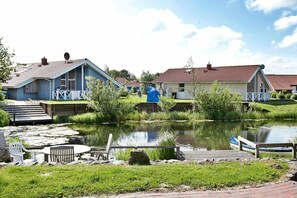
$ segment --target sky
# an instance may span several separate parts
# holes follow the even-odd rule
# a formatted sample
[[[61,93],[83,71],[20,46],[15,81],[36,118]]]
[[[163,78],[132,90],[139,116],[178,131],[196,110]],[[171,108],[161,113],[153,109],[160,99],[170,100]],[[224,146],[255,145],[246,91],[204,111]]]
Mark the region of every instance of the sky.
[[[17,55],[12,60],[17,63],[33,63],[41,61],[41,58],[46,57],[49,62],[64,60],[64,53],[68,52],[71,59],[87,58],[102,69],[106,66],[118,70],[125,69],[139,77],[144,70],[152,73],[163,72],[170,68],[183,68],[191,56],[194,62],[194,67],[205,67],[208,62],[215,66],[243,65],[254,64],[265,64],[265,74],[297,74],[297,0],[25,0],[0,0],[1,10],[0,38],[3,38],[2,43]]]

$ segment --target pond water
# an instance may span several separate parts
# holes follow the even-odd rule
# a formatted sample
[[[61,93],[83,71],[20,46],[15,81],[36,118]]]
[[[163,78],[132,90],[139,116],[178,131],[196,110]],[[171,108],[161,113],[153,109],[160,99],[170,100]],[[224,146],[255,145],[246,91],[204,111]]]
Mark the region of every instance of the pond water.
[[[84,135],[85,143],[86,145],[105,146],[106,144],[109,132],[113,134],[114,143],[118,145],[156,145],[159,136],[166,131],[176,135],[177,144],[181,145],[182,149],[187,149],[191,150],[195,149],[204,150],[221,150],[230,149],[229,142],[230,137],[239,135],[251,141],[256,142],[280,143],[292,141],[293,139],[297,138],[297,121],[268,122],[266,121],[255,121],[253,122],[197,122],[193,123],[189,122],[178,122],[146,123],[132,123],[114,126],[105,125],[103,126],[81,125],[70,125],[70,128],[74,129],[80,132],[80,135]]]

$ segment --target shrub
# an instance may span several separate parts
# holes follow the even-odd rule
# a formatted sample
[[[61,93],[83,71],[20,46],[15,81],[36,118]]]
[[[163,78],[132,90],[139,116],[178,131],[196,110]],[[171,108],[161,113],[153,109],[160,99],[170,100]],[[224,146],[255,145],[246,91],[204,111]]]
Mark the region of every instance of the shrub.
[[[7,126],[9,125],[10,121],[10,119],[9,114],[1,109],[0,110],[0,127]]]
[[[235,94],[231,94],[230,89],[223,89],[219,87],[219,84],[216,80],[212,85],[210,89],[210,92],[204,91],[200,91],[195,98],[195,105],[197,105],[198,109],[199,110],[203,112],[208,119],[212,119],[216,120],[225,119],[225,115],[230,112],[240,112],[241,106],[241,98],[240,96]]]
[[[289,93],[285,95],[286,100],[287,99],[290,99],[292,94],[289,94]]]
[[[274,92],[270,94],[270,97],[273,98],[277,98],[277,94],[279,93],[276,92]]]
[[[291,97],[292,100],[297,100],[297,94],[292,94]]]
[[[173,111],[175,112],[170,112],[169,115],[169,119],[172,120],[189,120],[191,119],[191,115],[190,112],[181,112]]]
[[[169,112],[176,104],[175,100],[173,98],[161,97],[160,98],[160,102],[158,102],[158,104],[161,108],[163,112]]]
[[[88,81],[88,88],[90,92],[89,97],[90,102],[88,103],[89,107],[90,107],[97,112],[100,112],[103,116],[104,121],[111,122],[119,122],[125,119],[126,116],[130,113],[134,111],[134,104],[126,102],[124,102],[120,100],[121,96],[121,92],[119,91],[118,90],[116,86],[110,82],[108,82],[105,84],[101,81],[93,78],[89,78]]]
[[[277,98],[280,99],[285,99],[285,94],[280,92],[280,93],[277,94]]]

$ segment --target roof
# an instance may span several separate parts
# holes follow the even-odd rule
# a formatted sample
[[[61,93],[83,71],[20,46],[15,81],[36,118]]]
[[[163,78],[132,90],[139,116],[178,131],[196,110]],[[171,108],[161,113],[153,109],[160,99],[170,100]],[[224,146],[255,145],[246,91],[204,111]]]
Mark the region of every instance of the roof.
[[[140,86],[140,82],[137,80],[128,81],[126,78],[122,77],[118,77],[115,79],[123,85],[129,87],[138,87]]]
[[[270,82],[274,90],[290,90],[293,88],[290,86],[297,86],[297,75],[283,75],[267,74],[266,77]]]
[[[224,82],[242,82],[246,83],[251,81],[253,77],[258,71],[260,69],[260,65],[242,65],[240,66],[228,66],[212,67],[208,70],[206,67],[202,68],[193,68],[194,72],[194,75],[191,74],[191,72],[187,73],[185,68],[169,69],[154,80],[154,82],[176,82],[174,83],[181,82],[179,83],[193,82],[193,77],[196,82],[211,82],[215,81]]]
[[[38,79],[54,79],[82,65],[86,64],[94,69],[104,76],[109,80],[111,80],[115,82],[118,86],[122,86],[118,82],[114,80],[106,73],[97,66],[87,59],[79,59],[75,60],[71,60],[66,62],[64,61],[47,62],[47,64],[42,66],[41,62],[37,63],[25,64],[27,65],[23,66],[21,71],[18,71],[11,73],[12,79],[3,84],[2,86],[6,88],[19,88]]]

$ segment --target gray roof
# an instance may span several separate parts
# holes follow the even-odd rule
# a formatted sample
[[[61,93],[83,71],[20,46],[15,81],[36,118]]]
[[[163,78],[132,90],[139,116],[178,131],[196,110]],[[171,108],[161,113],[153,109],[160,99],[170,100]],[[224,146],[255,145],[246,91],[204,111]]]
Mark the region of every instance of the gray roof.
[[[117,85],[121,87],[122,85],[113,79],[106,73],[96,65],[87,59],[78,59],[76,60],[71,60],[67,62],[63,61],[48,62],[48,64],[46,65],[42,65],[41,62],[37,63],[28,64],[25,66],[23,66],[21,71],[12,72],[11,75],[12,79],[3,84],[2,85],[3,88],[19,88],[38,79],[54,79],[82,65],[86,64],[94,69],[109,80],[110,80]]]

